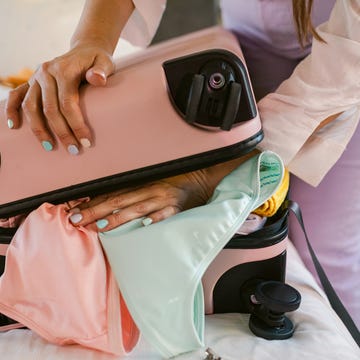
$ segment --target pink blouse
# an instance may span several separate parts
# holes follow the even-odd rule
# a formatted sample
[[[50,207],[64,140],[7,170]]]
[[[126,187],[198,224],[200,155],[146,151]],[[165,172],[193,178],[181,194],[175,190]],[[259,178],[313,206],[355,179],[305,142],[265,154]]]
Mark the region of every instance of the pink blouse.
[[[343,153],[357,126],[360,113],[360,84],[356,75],[360,50],[360,0],[314,0],[313,19],[315,25],[319,24],[317,31],[327,44],[313,40],[311,53],[295,70],[292,76],[279,87],[275,93],[270,94],[261,100],[258,105],[265,135],[264,140],[260,143],[262,149],[272,150],[280,155],[291,172],[313,186],[317,186]],[[287,0],[221,0],[223,25],[236,32],[251,35],[253,40],[277,53],[290,58],[301,58],[309,53],[310,48],[302,49],[297,44],[292,17],[291,2]],[[144,19],[153,19],[149,22],[156,25],[159,21],[165,1],[157,1],[140,13],[141,24],[149,23]],[[139,31],[134,18],[122,35],[127,35],[136,29],[138,35],[148,39],[150,35],[149,28],[145,28],[145,32]],[[343,115],[321,130],[316,130],[320,122],[330,116],[339,113]],[[152,30],[157,30],[153,25]]]

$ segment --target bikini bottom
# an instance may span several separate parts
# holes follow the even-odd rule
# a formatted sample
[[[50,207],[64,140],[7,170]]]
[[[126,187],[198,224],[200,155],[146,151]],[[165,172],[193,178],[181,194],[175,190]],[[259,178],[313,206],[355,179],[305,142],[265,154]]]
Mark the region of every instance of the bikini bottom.
[[[282,182],[284,168],[281,160],[276,154],[266,151],[246,161],[222,180],[216,188],[212,197],[206,205],[181,212],[163,221],[144,227],[139,219],[126,223],[113,230],[98,234],[127,305],[131,314],[142,334],[152,346],[167,358],[202,347],[204,338],[204,303],[201,279],[206,269],[246,219],[251,212],[272,196]]]

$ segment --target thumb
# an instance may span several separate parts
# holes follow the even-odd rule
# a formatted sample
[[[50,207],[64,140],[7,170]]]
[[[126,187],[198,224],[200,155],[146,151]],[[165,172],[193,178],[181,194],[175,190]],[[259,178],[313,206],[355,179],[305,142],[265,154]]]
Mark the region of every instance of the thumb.
[[[97,57],[94,62],[93,66],[87,70],[86,74],[85,76],[87,81],[92,85],[98,86],[102,86],[106,85],[107,77],[113,73],[115,68],[115,66],[111,58],[112,57],[102,57],[102,60],[101,58]]]

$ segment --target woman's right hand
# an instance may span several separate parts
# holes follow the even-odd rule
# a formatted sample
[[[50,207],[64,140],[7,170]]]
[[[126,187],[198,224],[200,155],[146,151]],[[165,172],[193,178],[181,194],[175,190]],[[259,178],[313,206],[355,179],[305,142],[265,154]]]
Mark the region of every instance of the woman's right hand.
[[[79,85],[84,81],[96,86],[102,86],[106,84],[107,77],[114,72],[114,65],[111,54],[102,48],[93,45],[82,44],[75,47],[63,55],[42,64],[27,83],[20,86],[10,92],[6,104],[6,113],[9,128],[19,128],[23,119],[29,123],[32,131],[46,151],[51,151],[59,141],[67,150],[70,154],[77,155],[81,146],[86,148],[92,145],[92,134],[82,115],[79,103]]]

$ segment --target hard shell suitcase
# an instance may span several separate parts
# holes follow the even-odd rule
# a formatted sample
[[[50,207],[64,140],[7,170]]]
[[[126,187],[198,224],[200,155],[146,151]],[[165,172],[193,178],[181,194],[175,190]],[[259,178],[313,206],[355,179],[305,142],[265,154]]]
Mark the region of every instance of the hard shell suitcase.
[[[6,122],[3,113],[0,120],[0,219],[30,211],[45,202],[59,203],[85,196],[92,196],[125,186],[132,185],[205,167],[240,156],[252,150],[263,138],[261,124],[242,53],[235,37],[221,28],[216,27],[164,42],[122,60],[104,88],[97,88],[86,85],[81,90],[81,104],[86,120],[91,127],[95,137],[95,146],[82,152],[79,156],[70,156],[60,147],[48,153],[41,148],[27,126],[11,131],[5,127]],[[253,292],[253,284],[268,281],[284,282],[287,232],[287,214],[282,212],[270,220],[263,230],[247,236],[235,235],[214,261],[203,277],[206,312],[251,312],[248,301],[241,295],[249,286]],[[6,248],[17,229],[0,228],[0,274],[4,264]]]
[[[204,292],[205,314],[222,313],[250,313],[249,327],[255,335],[271,340],[275,339],[280,340],[286,339],[292,336],[294,332],[294,326],[286,314],[297,309],[300,305],[301,299],[300,293],[294,288],[285,283],[286,265],[286,250],[288,238],[288,209],[283,203],[276,214],[267,219],[263,228],[246,235],[235,234],[206,270],[202,280]]]
[[[286,247],[288,239],[288,224],[287,217],[288,213],[285,209],[281,209],[272,217],[268,218],[266,223],[263,228],[247,235],[235,234],[211,264],[203,276],[203,282],[205,305],[205,310],[207,314],[218,313],[226,313],[237,312],[244,313],[248,312],[248,305],[243,295],[245,295],[245,289],[255,282],[270,281],[268,280],[283,282],[285,281],[286,258]]]
[[[253,149],[263,137],[260,121],[242,53],[237,41],[233,34],[219,27],[215,27],[173,39],[151,47],[121,60],[114,75],[110,77],[105,87],[84,86],[81,90],[81,106],[86,120],[93,132],[95,140],[94,146],[81,152],[78,156],[70,156],[61,146],[50,152],[44,151],[26,124],[19,129],[10,131],[6,126],[4,102],[0,103],[0,219],[31,210],[46,201],[57,203],[86,196],[92,196],[119,188],[194,170],[237,157]]]

